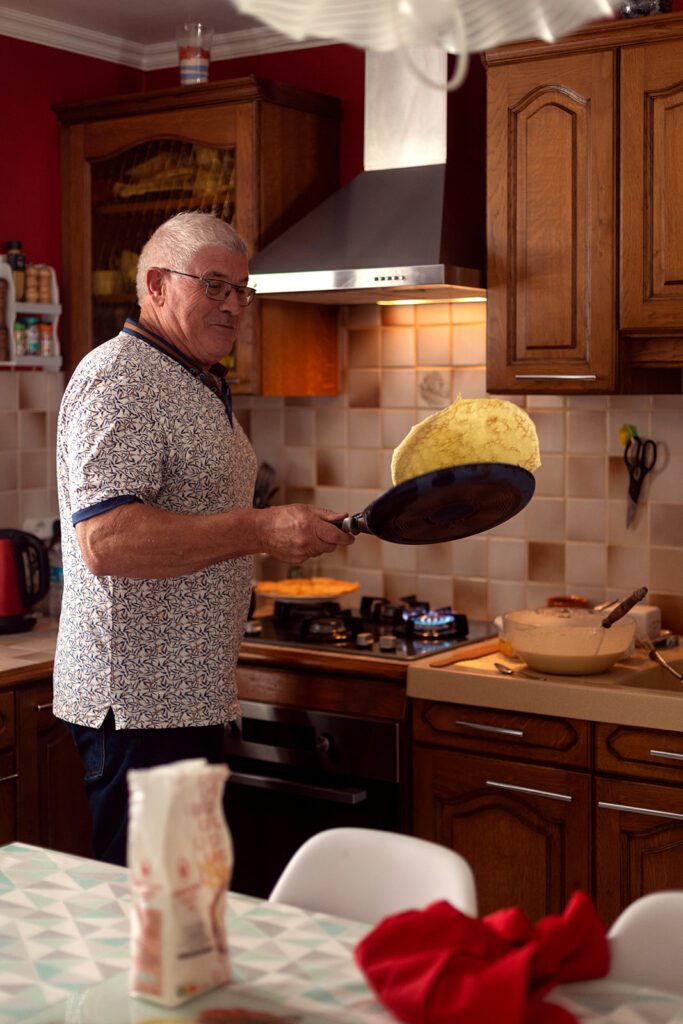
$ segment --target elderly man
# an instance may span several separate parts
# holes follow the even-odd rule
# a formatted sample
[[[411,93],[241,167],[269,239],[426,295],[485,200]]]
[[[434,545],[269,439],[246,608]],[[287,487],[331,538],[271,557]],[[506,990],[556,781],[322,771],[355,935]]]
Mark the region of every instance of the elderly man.
[[[252,300],[245,243],[229,225],[209,215],[185,212],[160,225],[143,248],[138,265],[139,321],[127,320],[120,334],[84,357],[65,390],[58,422],[57,460],[64,568],[64,593],[54,673],[54,713],[68,723],[81,756],[93,822],[93,852],[98,858],[125,865],[127,837],[127,770],[192,757],[221,760],[223,724],[240,714],[233,676],[251,594],[253,555],[261,551],[293,565],[352,541],[331,522],[338,513],[301,504],[254,510],[252,502],[257,457],[232,411],[229,388],[219,361],[232,350],[244,309]]]

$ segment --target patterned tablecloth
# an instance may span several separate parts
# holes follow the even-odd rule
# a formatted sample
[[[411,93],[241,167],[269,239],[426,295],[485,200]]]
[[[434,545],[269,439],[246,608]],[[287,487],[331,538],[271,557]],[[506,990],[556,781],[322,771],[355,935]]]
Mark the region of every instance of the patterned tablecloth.
[[[0,1024],[225,1024],[310,1024],[329,1021],[381,1023],[393,1019],[374,999],[351,955],[356,942],[368,930],[366,925],[230,893],[228,903],[228,932],[234,981],[171,1011],[128,996],[129,931],[128,920],[130,905],[127,870],[18,843],[0,848]],[[567,986],[555,992],[552,998],[590,1024],[659,1024],[683,1020],[683,999],[601,981]]]

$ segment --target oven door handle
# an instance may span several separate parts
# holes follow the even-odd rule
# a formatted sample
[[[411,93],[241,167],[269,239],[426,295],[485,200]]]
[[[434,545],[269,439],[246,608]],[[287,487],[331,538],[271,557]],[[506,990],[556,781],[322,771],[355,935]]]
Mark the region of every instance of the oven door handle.
[[[302,796],[327,802],[354,805],[361,804],[367,800],[367,791],[361,788],[337,788],[325,787],[267,776],[231,771],[228,782],[252,787],[295,796]]]

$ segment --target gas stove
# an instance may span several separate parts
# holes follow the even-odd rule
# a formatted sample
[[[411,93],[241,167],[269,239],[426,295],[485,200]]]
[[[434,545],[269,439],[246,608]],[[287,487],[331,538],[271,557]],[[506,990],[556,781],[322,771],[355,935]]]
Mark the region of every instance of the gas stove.
[[[336,601],[304,602],[275,600],[274,615],[247,620],[244,639],[250,643],[295,648],[334,650],[349,654],[409,661],[494,636],[497,632],[493,623],[468,619],[466,615],[449,608],[431,609],[429,603],[419,601],[412,595],[393,603],[383,598],[363,597],[358,610],[343,608]]]

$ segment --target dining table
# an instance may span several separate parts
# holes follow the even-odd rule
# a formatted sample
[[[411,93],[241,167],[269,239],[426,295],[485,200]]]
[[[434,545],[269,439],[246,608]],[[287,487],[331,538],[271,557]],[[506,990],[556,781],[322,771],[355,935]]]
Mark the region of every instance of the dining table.
[[[128,869],[19,842],[0,847],[0,1024],[310,1024],[333,1021],[384,1024],[395,1019],[377,1000],[352,956],[356,945],[371,925],[228,891],[227,897],[227,930],[232,974],[230,982],[170,1009],[128,995],[131,900]],[[659,1024],[683,1020],[683,997],[607,979],[561,985],[545,997],[561,1004],[580,1021],[595,1024]]]

